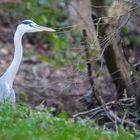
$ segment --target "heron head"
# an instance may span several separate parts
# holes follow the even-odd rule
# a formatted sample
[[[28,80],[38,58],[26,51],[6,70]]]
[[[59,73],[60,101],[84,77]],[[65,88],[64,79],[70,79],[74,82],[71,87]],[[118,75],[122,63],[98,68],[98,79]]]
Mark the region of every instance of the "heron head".
[[[19,24],[17,28],[24,33],[33,32],[37,32],[46,31],[51,32],[55,32],[55,30],[50,28],[38,25],[34,22],[31,20],[25,20],[23,21]]]

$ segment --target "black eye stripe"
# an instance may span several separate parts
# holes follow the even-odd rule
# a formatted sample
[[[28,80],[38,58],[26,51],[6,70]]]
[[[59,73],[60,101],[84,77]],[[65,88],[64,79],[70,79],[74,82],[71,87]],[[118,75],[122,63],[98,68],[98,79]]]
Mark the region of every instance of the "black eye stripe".
[[[19,24],[25,24],[25,25],[33,23],[30,21],[23,21]]]

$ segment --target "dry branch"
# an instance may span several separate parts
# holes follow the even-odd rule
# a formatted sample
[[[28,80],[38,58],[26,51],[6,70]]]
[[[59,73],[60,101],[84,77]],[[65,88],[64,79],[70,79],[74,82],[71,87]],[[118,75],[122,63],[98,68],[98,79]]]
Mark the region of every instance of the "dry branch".
[[[100,115],[104,112],[105,112],[108,118],[115,124],[119,124],[126,125],[130,127],[137,127],[139,126],[135,123],[131,121],[129,120],[131,119],[127,118],[126,113],[125,111],[124,114],[122,118],[121,118],[117,115],[111,110],[111,107],[117,105],[117,104],[121,104],[123,106],[130,108],[130,107],[134,107],[134,102],[136,105],[135,98],[127,98],[121,99],[118,101],[113,101],[106,103],[104,101],[100,96],[100,100],[102,104],[102,106],[97,107],[87,111],[81,112],[77,114],[73,115],[74,118],[83,116],[91,116],[92,114],[92,117],[96,116],[98,113],[98,119]],[[129,103],[132,105],[127,106],[128,104]],[[119,112],[118,113],[119,115]]]
[[[92,90],[92,97],[95,97],[96,100],[99,106],[100,104],[101,106],[100,101],[98,97],[100,95],[98,95],[96,90],[95,90],[93,78],[92,73],[92,65],[90,59],[89,46],[87,40],[88,36],[86,30],[83,30],[83,36],[82,45],[84,46],[85,50],[86,62],[87,66],[87,70],[89,82],[91,86]]]

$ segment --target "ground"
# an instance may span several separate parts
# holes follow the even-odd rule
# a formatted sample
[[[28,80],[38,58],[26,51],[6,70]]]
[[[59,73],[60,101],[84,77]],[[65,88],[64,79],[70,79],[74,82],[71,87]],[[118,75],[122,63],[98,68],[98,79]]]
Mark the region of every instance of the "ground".
[[[62,67],[59,68],[53,67],[38,60],[33,57],[25,58],[24,57],[14,83],[14,88],[16,92],[17,101],[21,101],[26,102],[33,106],[37,106],[41,104],[54,107],[57,108],[57,112],[63,111],[67,111],[71,114],[75,113],[79,111],[86,110],[87,106],[80,100],[83,96],[88,94],[90,92],[90,88],[87,76],[87,74],[83,72],[75,71],[72,66],[65,66],[61,68]],[[105,98],[112,98],[112,94],[116,93],[115,92],[115,89],[111,81],[112,80],[106,77],[100,76],[99,77],[95,77],[94,80],[96,87],[99,91],[100,93],[104,95]],[[13,53],[13,44],[11,43],[7,43],[9,44],[4,44],[0,46],[5,46],[0,48],[0,58],[1,56],[0,63],[1,63],[0,68],[1,75],[11,62]],[[24,50],[28,49],[25,44]],[[110,87],[113,87],[113,88],[110,89]],[[33,47],[35,46],[30,46]]]
[[[68,65],[65,65],[60,67],[52,66],[51,63],[51,59],[49,64],[44,62],[39,58],[37,54],[41,54],[46,55],[49,53],[47,48],[48,44],[42,42],[41,37],[41,33],[33,35],[26,35],[23,39],[24,52],[24,56],[19,70],[14,83],[14,87],[16,94],[17,102],[25,102],[29,104],[34,107],[42,105],[45,106],[50,106],[56,108],[55,115],[62,111],[66,111],[72,115],[80,111],[87,110],[89,106],[88,105],[89,102],[96,106],[96,101],[87,96],[91,92],[87,74],[86,69],[82,71],[75,69],[72,63]],[[14,51],[13,39],[14,33],[16,29],[16,22],[12,22],[12,24],[8,24],[13,20],[12,18],[10,22],[6,19],[1,21],[0,26],[0,74],[2,75],[11,62],[13,57]],[[115,88],[107,71],[108,70],[103,70],[104,75],[97,76],[96,71],[98,64],[93,68],[93,76],[95,86],[99,93],[103,96],[106,101],[110,101],[113,100],[116,94]],[[86,103],[82,101],[83,95]],[[37,40],[34,42],[31,40]],[[75,51],[74,49],[70,51]]]

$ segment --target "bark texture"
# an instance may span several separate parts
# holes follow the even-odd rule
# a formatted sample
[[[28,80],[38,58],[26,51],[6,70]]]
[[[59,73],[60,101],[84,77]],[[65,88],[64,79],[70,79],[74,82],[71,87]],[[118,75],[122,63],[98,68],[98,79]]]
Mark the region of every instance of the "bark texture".
[[[117,91],[117,98],[121,98],[125,90],[128,96],[130,96],[135,94],[136,92],[134,87],[132,83],[133,83],[133,81],[130,72],[131,74],[132,69],[131,68],[128,64],[122,52],[121,46],[120,45],[120,41],[121,41],[117,36],[119,35],[119,31],[124,24],[127,23],[128,16],[128,12],[130,7],[125,6],[125,9],[123,3],[113,3],[112,7],[108,10],[107,12],[108,6],[106,10],[105,1],[103,0],[90,0],[92,1],[92,5],[98,5],[101,7],[100,10],[101,11],[99,14],[99,9],[93,7],[93,11],[94,9],[96,13],[97,11],[98,18],[106,16],[107,18],[108,16],[113,17],[108,19],[107,24],[105,19],[101,22],[106,24],[104,27],[99,25],[99,32],[100,38],[104,38],[105,35],[106,37],[110,36],[109,40],[110,42],[108,46],[105,46],[105,45],[102,40],[100,40],[100,44],[102,49],[105,49],[104,56],[108,69],[112,77],[112,79],[116,87]],[[119,7],[119,10],[122,6],[122,9],[118,11],[116,7]]]

